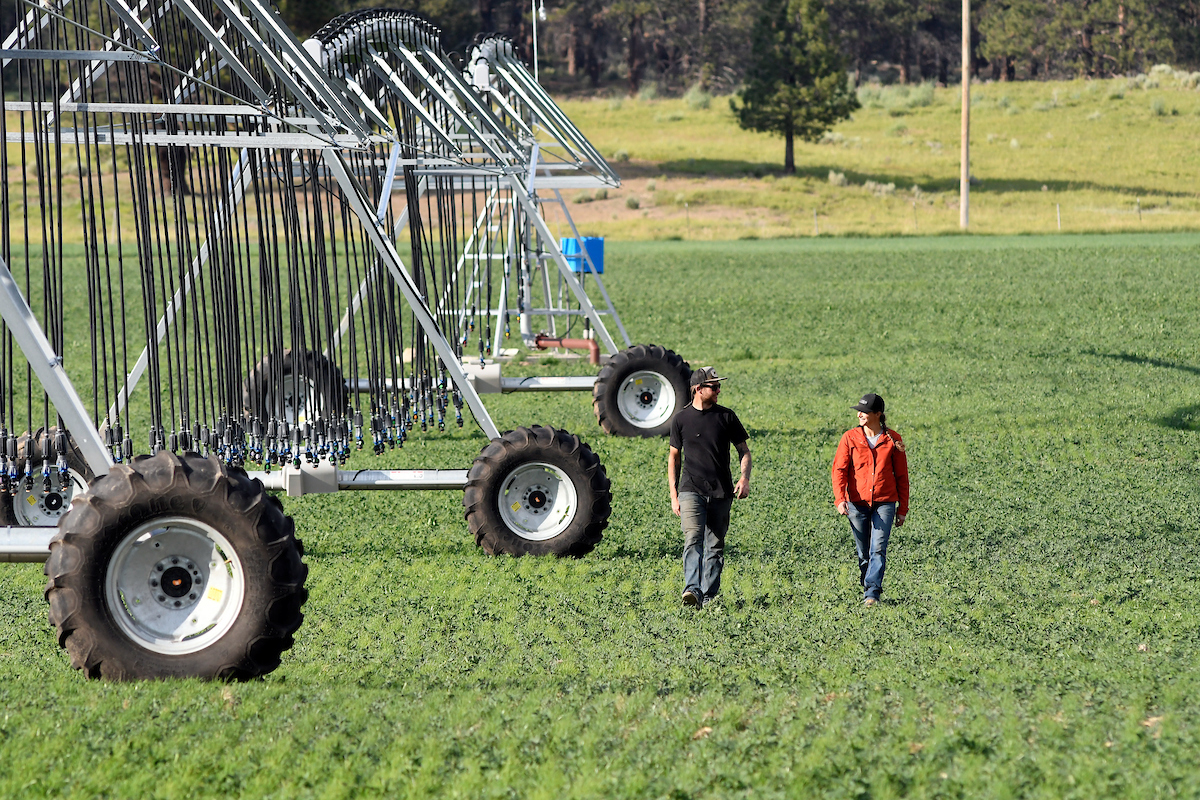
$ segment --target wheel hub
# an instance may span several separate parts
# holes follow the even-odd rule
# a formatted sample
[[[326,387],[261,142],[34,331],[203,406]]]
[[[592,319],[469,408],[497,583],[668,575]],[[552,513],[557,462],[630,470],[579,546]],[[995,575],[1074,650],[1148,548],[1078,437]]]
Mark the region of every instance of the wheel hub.
[[[541,487],[537,487],[532,489],[526,494],[525,501],[526,506],[534,513],[542,513],[550,502],[547,489]]]
[[[225,635],[238,619],[246,589],[246,576],[240,560],[227,538],[210,525],[193,518],[175,517],[151,520],[135,527],[115,547],[105,575],[105,601],[115,623],[135,643],[154,652],[178,655],[200,651]]]
[[[193,561],[177,556],[171,556],[160,561],[156,564],[148,582],[155,599],[162,605],[172,609],[180,609],[193,604],[199,599],[199,593],[193,589],[198,584],[202,585],[207,581]]]
[[[674,388],[670,381],[665,375],[650,369],[643,369],[630,374],[621,381],[616,398],[617,409],[623,418],[637,428],[646,429],[655,428],[669,421],[676,409],[676,396]]]
[[[27,490],[22,486],[13,499],[13,511],[18,525],[46,527],[57,525],[58,521],[67,510],[72,499],[87,490],[87,485],[75,469],[68,470],[68,483],[65,491],[61,490],[59,472],[57,467],[52,466],[50,475],[52,486],[51,491],[45,491],[43,481],[39,479],[34,481],[31,489]]]
[[[545,463],[528,463],[518,467],[508,474],[502,483],[498,501],[502,520],[509,530],[522,538],[533,541],[541,541],[552,538],[567,528],[576,515],[578,498],[575,487],[561,468]]]

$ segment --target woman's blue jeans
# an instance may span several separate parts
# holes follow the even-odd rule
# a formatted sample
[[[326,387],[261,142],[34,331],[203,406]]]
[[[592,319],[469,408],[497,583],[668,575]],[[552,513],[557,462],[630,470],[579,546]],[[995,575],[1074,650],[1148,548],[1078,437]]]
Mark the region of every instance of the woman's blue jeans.
[[[682,528],[685,538],[683,557],[685,591],[691,590],[702,602],[712,599],[719,591],[723,561],[724,541],[729,526],[732,498],[712,498],[696,493],[682,491],[679,495]]]
[[[886,566],[887,547],[896,513],[896,502],[873,505],[849,503],[847,514],[855,540],[861,580],[864,591],[864,598],[880,599]]]

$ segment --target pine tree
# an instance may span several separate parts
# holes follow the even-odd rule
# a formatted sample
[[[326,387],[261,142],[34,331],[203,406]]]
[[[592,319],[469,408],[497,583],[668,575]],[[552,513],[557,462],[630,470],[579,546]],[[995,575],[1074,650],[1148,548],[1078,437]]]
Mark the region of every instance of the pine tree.
[[[785,140],[785,173],[794,173],[794,138],[813,142],[837,122],[848,117],[860,105],[845,75],[843,58],[831,36],[828,16],[821,0],[765,0],[753,34],[752,60],[746,73],[744,87],[738,94],[741,104],[730,100],[741,128],[781,134]]]

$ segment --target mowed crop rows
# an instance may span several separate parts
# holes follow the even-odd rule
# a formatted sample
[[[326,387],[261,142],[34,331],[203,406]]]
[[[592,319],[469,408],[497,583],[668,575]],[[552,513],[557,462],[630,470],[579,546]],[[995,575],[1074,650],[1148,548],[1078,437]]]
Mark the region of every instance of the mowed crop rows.
[[[699,614],[680,607],[680,535],[665,494],[665,442],[612,439],[597,431],[584,395],[488,397],[500,427],[548,421],[582,433],[606,462],[615,495],[612,523],[598,550],[581,561],[489,558],[476,549],[464,526],[458,493],[311,496],[286,503],[307,546],[311,596],[296,647],[265,681],[236,685],[175,682],[109,686],[73,674],[46,621],[40,565],[0,565],[0,796],[543,797],[1141,797],[1200,794],[1195,698],[1200,692],[1194,506],[1200,467],[1198,234],[1156,236],[778,241],[609,245],[609,287],[635,340],[659,342],[732,376],[722,401],[738,410],[750,433],[756,466],[750,499],[736,505],[722,599]],[[881,392],[908,447],[913,478],[912,514],[893,539],[883,605],[862,609],[847,526],[831,507],[828,470],[838,435],[854,421],[848,406],[865,391]],[[484,442],[471,425],[445,437],[420,440],[364,466],[465,467]]]

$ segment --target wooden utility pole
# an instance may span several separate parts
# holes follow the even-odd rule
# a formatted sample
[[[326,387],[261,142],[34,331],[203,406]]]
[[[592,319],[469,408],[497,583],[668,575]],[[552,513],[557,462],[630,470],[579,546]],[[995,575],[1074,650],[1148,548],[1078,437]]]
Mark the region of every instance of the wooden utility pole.
[[[970,0],[963,0],[962,5],[962,96],[960,194],[960,228],[964,230],[968,229],[969,217],[970,170],[969,163],[970,93],[970,60],[971,56],[970,39]]]

